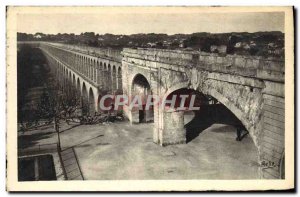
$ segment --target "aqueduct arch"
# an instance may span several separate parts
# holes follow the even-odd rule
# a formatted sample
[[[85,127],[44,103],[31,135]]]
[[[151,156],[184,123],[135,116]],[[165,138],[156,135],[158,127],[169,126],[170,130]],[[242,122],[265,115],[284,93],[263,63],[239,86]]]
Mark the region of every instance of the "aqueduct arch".
[[[85,84],[85,82],[83,82],[82,89],[82,114],[84,115],[88,115],[89,111],[89,102],[87,88]]]
[[[90,88],[89,91],[89,115],[94,115],[95,113],[95,98],[92,88]]]
[[[81,85],[80,81],[79,76],[77,79],[76,88],[79,93],[80,96],[82,92],[81,87],[80,83]]]
[[[73,76],[72,83],[75,88],[76,87],[76,83],[75,74],[73,72]]]
[[[132,103],[135,98],[137,95],[140,99],[141,97],[142,104],[141,106],[135,107],[131,110],[131,122],[133,123],[152,122],[154,119],[153,107],[151,106],[149,110],[145,109],[148,96],[152,95],[150,84],[144,75],[143,75],[139,73],[134,76],[132,81],[131,86],[130,103],[131,101]]]

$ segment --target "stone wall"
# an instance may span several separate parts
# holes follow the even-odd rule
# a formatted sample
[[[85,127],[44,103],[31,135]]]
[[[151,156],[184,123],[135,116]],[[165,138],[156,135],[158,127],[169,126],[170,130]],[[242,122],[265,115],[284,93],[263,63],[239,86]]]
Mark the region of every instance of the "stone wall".
[[[222,56],[215,54],[210,54],[199,52],[160,50],[156,49],[124,49],[122,53],[124,57],[122,63],[124,71],[124,78],[129,79],[137,73],[143,74],[152,85],[152,91],[161,96],[167,95],[178,89],[183,88],[193,89],[208,95],[212,96],[228,108],[243,124],[250,134],[257,148],[259,156],[258,163],[275,163],[274,166],[261,166],[261,178],[277,178],[281,177],[279,167],[284,150],[284,61],[276,59],[264,59],[261,57],[248,57],[232,55]],[[168,113],[157,108],[154,112],[154,120],[155,124],[154,133],[154,142],[163,145],[181,143],[185,142],[184,128],[182,126],[180,112],[176,112]],[[130,87],[131,80],[127,80],[124,85]]]

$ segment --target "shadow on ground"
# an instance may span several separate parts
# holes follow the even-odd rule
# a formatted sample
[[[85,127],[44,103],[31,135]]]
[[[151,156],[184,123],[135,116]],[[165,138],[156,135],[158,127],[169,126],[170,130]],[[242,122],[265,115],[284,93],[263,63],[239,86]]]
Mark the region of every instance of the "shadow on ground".
[[[21,147],[22,149],[34,146],[37,144],[39,140],[50,138],[53,133],[54,132],[40,132],[38,133],[23,135],[18,136],[18,146],[19,150]]]
[[[217,104],[213,105],[205,105],[201,106],[201,110],[195,111],[194,110],[195,116],[190,122],[185,125],[186,131],[186,137],[187,143],[188,143],[200,135],[204,130],[208,128],[212,125],[217,123],[220,124],[224,124],[234,126],[236,127],[239,126],[243,127],[242,123],[238,119],[232,112],[227,109],[224,105],[220,104]]]

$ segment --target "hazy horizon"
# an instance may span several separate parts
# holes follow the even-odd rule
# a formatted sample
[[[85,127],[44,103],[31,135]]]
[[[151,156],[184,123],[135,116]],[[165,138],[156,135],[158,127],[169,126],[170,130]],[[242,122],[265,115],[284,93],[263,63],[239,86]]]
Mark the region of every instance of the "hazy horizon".
[[[108,32],[106,33],[100,34],[96,32],[92,32],[94,33],[99,35],[99,36],[107,34],[109,34],[117,36],[117,35],[121,36],[123,35],[128,36],[140,34],[165,34],[169,36],[178,35],[178,34],[187,35],[199,33],[203,33],[216,34],[221,34],[238,33],[253,33],[270,32],[279,32],[284,34],[284,32],[280,31],[264,31],[248,32],[244,32],[240,31],[242,32],[225,32],[221,33],[205,32],[201,32],[185,33],[168,34],[166,33],[152,33],[154,32],[146,33],[140,33],[124,34],[116,34]],[[19,33],[23,33],[35,35],[35,34],[40,33],[47,35],[56,35],[60,33],[53,34],[49,34],[42,32],[29,33],[23,32],[16,32]],[[77,34],[73,33],[68,33],[64,32],[59,34],[71,34],[80,35],[82,33],[92,33],[90,32],[82,32]]]
[[[26,13],[19,13],[17,20],[17,32],[32,34],[39,32],[46,34],[71,33],[78,34],[86,32],[94,32],[101,35],[107,33],[118,35],[127,35],[138,34],[159,33],[171,35],[178,34],[188,34],[201,32],[214,33],[218,33],[247,32],[251,33],[263,31],[279,31],[284,33],[284,12],[223,12],[208,13],[196,8],[188,8],[174,9],[168,8],[160,9],[143,7],[145,8],[131,8],[127,9],[117,8],[99,8],[87,13],[76,12],[76,8],[68,9],[68,12],[62,12],[56,13],[46,9],[38,12]]]

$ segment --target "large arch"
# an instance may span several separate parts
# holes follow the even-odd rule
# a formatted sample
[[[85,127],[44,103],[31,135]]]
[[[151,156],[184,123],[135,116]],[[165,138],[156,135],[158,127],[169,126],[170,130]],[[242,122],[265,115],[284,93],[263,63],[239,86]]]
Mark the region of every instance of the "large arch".
[[[243,115],[244,113],[239,109],[224,96],[217,91],[215,89],[211,88],[207,90],[199,90],[192,88],[190,88],[196,91],[205,92],[205,94],[212,97],[222,104],[239,120],[249,133],[251,136],[256,146],[257,146],[256,138],[255,137],[253,133],[253,129],[250,124],[248,119]],[[168,91],[166,91],[163,97],[166,97],[172,93],[172,92],[189,87],[189,82],[183,82],[175,85],[168,89]]]
[[[204,94],[201,90],[196,90],[187,86],[174,90],[169,90],[167,98],[170,101],[173,95],[195,95],[195,101],[193,105],[195,107],[199,107],[199,109],[195,109],[191,111],[182,109],[180,104],[177,99],[172,111],[168,108],[161,113],[163,122],[162,140],[166,140],[162,144],[165,145],[179,142],[180,143],[184,142],[184,139],[188,143],[198,139],[212,140],[225,137],[222,143],[229,147],[233,143],[237,143],[244,147],[242,153],[248,154],[247,162],[259,161],[259,150],[252,135],[247,135],[247,126],[244,120],[240,118],[239,113],[235,114],[232,107],[233,105],[229,102],[224,102],[224,96],[217,94],[207,94],[215,91],[212,89]],[[259,167],[256,168],[252,166],[244,171],[255,172],[256,169],[257,177],[260,171]],[[185,107],[189,107],[190,103],[188,97],[184,106]],[[242,133],[238,138],[238,131]],[[229,148],[230,152],[234,150]],[[234,142],[237,140],[242,142]],[[244,137],[246,139],[241,140]]]
[[[241,111],[232,103],[224,96],[212,88],[203,91],[192,88],[190,90],[197,92],[199,92],[204,95],[203,92],[205,92],[205,96],[208,98],[207,103],[208,101],[210,105],[211,104],[211,100],[215,105],[202,106],[202,109],[207,111],[206,112],[214,113],[213,112],[219,115],[215,117],[214,121],[216,121],[220,123],[232,125],[238,129],[242,129],[249,132],[250,135],[255,145],[257,150],[258,150],[255,136],[254,137],[252,128],[253,129],[249,123],[249,120],[246,119]],[[168,95],[172,95],[172,93],[176,92],[181,90],[188,89],[189,86],[187,82],[185,83],[181,83],[174,86],[169,89],[168,90],[164,95],[164,97],[171,97]],[[195,136],[189,136],[188,131],[186,131],[186,141],[190,141],[192,137],[193,139]],[[196,133],[196,136],[199,134],[200,133]],[[224,115],[221,118],[220,115]],[[195,114],[198,115],[202,115],[200,114]],[[182,117],[184,114],[183,112]]]
[[[148,96],[152,94],[151,88],[150,84],[145,76],[139,73],[133,77],[133,79],[131,85],[130,96],[131,94],[130,103],[135,101],[134,100],[136,96],[141,99],[142,103],[137,106],[132,108],[131,113],[131,122],[133,123],[152,122],[154,121],[154,117],[153,106],[152,107],[151,105],[149,109],[146,109],[146,102],[148,98]]]

